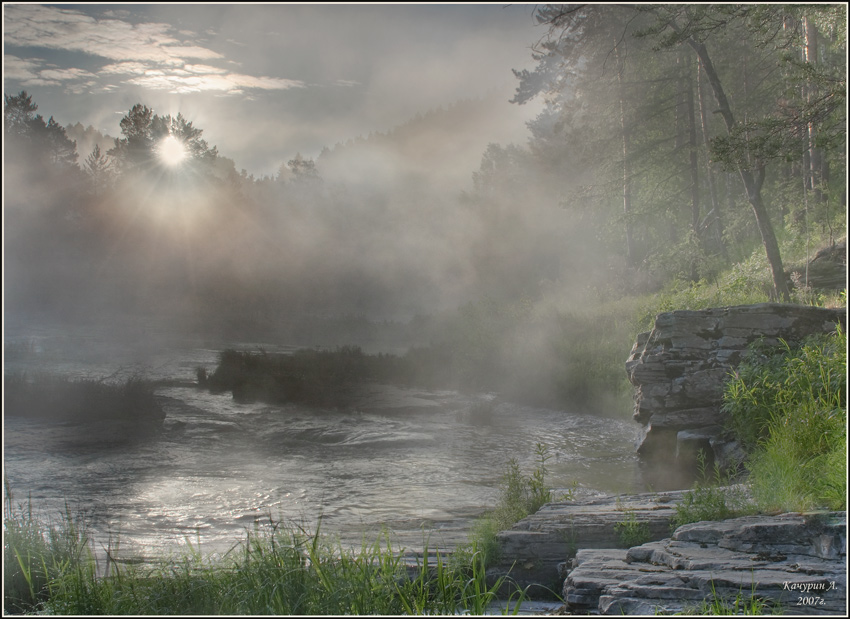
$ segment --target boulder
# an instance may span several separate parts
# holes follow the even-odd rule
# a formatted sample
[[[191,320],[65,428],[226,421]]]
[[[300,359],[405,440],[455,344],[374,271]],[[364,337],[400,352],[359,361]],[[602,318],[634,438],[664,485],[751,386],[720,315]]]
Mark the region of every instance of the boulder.
[[[820,250],[808,264],[808,268],[795,268],[791,270],[789,276],[793,285],[806,286],[813,289],[826,290],[841,290],[847,288],[847,258],[846,237],[833,245]]]
[[[653,330],[639,335],[626,363],[629,380],[635,387],[634,419],[643,426],[637,452],[650,464],[648,475],[656,488],[680,488],[690,485],[696,468],[695,455],[702,448],[706,453],[709,470],[715,462],[734,467],[733,457],[738,451],[723,430],[726,421],[721,410],[724,383],[747,353],[748,345],[762,338],[766,343],[797,342],[812,334],[834,331],[838,323],[846,327],[846,309],[830,309],[808,306],[772,303],[695,310],[684,310],[662,313],[656,317]]]

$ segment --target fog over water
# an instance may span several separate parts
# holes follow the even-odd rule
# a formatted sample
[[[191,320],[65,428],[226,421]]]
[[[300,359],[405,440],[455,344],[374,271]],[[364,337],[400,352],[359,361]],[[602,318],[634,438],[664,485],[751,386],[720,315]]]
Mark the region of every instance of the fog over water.
[[[566,344],[571,334],[555,307],[581,308],[583,299],[623,284],[617,261],[592,227],[604,216],[591,208],[570,212],[563,207],[570,185],[582,179],[579,167],[541,165],[526,145],[531,129],[555,124],[538,106],[510,104],[516,82],[511,70],[530,66],[530,47],[539,36],[526,6],[358,6],[210,5],[194,8],[163,5],[68,6],[4,5],[7,117],[4,152],[4,373],[118,381],[134,377],[180,383],[157,387],[156,396],[167,415],[161,430],[132,438],[112,429],[4,417],[4,472],[14,498],[55,514],[68,502],[85,513],[101,541],[117,535],[127,553],[146,555],[197,537],[218,551],[234,541],[258,518],[295,519],[355,538],[386,525],[412,544],[430,527],[449,544],[464,540],[471,520],[494,506],[506,462],[515,457],[530,474],[536,444],[546,444],[552,456],[547,483],[558,489],[577,483],[583,493],[643,490],[634,447],[636,429],[620,406],[605,402],[549,405],[566,381],[563,363],[581,364],[581,351]],[[302,347],[334,348],[349,345],[371,353],[403,354],[414,346],[453,351],[451,385],[378,388],[348,409],[235,402],[230,393],[212,394],[193,385],[198,367],[212,373],[222,349],[289,352]],[[159,155],[163,137],[180,134],[187,153],[168,161]],[[532,394],[522,404],[506,393]],[[16,97],[18,116],[8,111],[10,97]]]
[[[636,430],[631,423],[572,412],[519,405],[499,400],[495,395],[375,387],[371,396],[349,410],[234,403],[229,393],[216,395],[188,386],[159,388],[157,394],[167,413],[163,429],[146,436],[125,436],[105,426],[50,425],[18,418],[5,419],[4,464],[9,486],[16,501],[32,500],[38,511],[55,517],[66,504],[84,514],[98,543],[118,542],[126,557],[170,552],[190,541],[209,551],[224,552],[258,521],[294,522],[314,531],[321,514],[323,529],[355,545],[389,527],[395,544],[411,549],[421,547],[428,535],[432,547],[450,547],[465,540],[471,521],[495,504],[506,460],[515,457],[526,472],[534,468],[534,448],[540,442],[550,447],[547,482],[555,488],[569,488],[577,481],[581,495],[643,489],[633,445]],[[95,329],[74,337],[47,328],[29,339],[38,353],[7,363],[7,370],[50,370],[70,376],[87,377],[122,373],[191,381],[196,367],[215,367],[216,350],[184,344],[141,354],[100,339]]]

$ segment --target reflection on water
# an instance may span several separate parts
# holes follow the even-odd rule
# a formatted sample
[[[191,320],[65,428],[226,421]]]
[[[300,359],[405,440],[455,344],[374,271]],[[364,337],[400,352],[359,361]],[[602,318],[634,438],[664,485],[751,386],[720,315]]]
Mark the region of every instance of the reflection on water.
[[[321,513],[322,527],[358,544],[362,535],[388,526],[408,548],[423,541],[423,530],[430,531],[430,546],[448,545],[464,539],[470,520],[494,505],[507,459],[515,457],[526,472],[533,470],[535,444],[545,443],[551,452],[547,482],[554,487],[568,487],[575,481],[588,491],[627,492],[642,490],[634,447],[636,427],[628,422],[494,401],[493,396],[377,388],[352,411],[318,410],[301,407],[235,403],[229,395],[215,395],[189,387],[167,387],[156,392],[168,413],[161,433],[138,441],[94,442],[70,426],[41,424],[13,418],[4,420],[4,466],[16,502],[31,496],[34,506],[56,515],[66,502],[85,513],[97,539],[119,538],[122,552],[145,554],[170,550],[188,540],[219,551],[241,540],[257,519],[295,520],[313,531]],[[147,353],[140,363],[127,350],[100,354],[95,340],[82,356],[54,344],[7,360],[6,369],[50,370],[73,376],[105,376],[127,367],[150,378],[193,379],[196,367],[214,368],[217,348],[194,346]]]

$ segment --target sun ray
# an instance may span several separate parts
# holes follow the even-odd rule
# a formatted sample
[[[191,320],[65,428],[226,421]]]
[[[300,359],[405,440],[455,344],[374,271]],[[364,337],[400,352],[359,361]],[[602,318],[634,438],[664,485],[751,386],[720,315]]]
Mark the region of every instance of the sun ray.
[[[181,164],[185,159],[187,155],[186,149],[183,143],[178,139],[172,136],[168,136],[161,141],[157,150],[160,160],[166,165],[170,167],[175,167]]]

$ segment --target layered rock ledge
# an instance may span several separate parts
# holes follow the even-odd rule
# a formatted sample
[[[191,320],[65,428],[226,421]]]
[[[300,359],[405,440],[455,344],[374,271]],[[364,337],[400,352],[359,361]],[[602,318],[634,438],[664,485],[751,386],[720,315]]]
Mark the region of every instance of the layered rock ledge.
[[[768,613],[778,606],[783,612],[791,614],[846,614],[846,512],[805,514],[792,513],[775,516],[751,516],[716,522],[700,522],[679,527],[671,537],[625,550],[580,550],[572,561],[563,589],[566,611],[571,614],[667,614],[698,611],[704,601],[722,600],[729,603],[739,596],[745,605],[752,597],[765,604]]]
[[[838,323],[846,327],[846,310],[773,303],[764,303],[693,311],[682,310],[658,314],[652,331],[638,335],[626,365],[629,380],[636,387],[634,419],[643,426],[638,452],[646,461],[655,461],[661,471],[681,473],[666,480],[654,479],[657,487],[686,487],[695,466],[695,454],[702,449],[709,457],[709,466],[716,462],[724,469],[736,464],[743,454],[724,434],[725,419],[721,410],[724,383],[746,354],[750,344],[761,339],[767,344],[799,342],[809,335],[834,331]]]
[[[660,540],[670,535],[676,504],[681,501],[684,491],[665,492],[612,496],[599,496],[546,504],[535,513],[519,521],[510,529],[497,534],[502,559],[500,564],[487,570],[492,577],[506,576],[523,587],[531,586],[530,594],[534,598],[554,597],[560,592],[565,575],[564,568],[567,562],[583,549],[615,548],[620,546],[617,524],[631,518],[645,529],[649,540]]]

